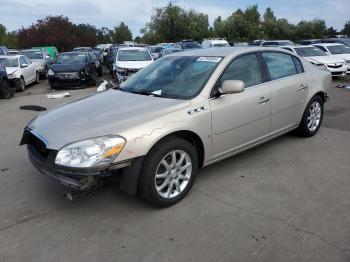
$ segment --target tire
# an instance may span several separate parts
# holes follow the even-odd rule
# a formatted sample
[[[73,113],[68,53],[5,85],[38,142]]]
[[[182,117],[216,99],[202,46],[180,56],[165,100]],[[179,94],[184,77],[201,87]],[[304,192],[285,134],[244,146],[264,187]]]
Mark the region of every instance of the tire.
[[[9,99],[13,97],[14,95],[15,89],[11,87],[9,82],[7,80],[3,80],[2,83],[2,84],[0,88],[0,98]]]
[[[101,67],[98,71],[98,72],[97,76],[100,77],[102,77],[103,73],[103,68]]]
[[[48,72],[49,70],[46,66],[45,68],[45,72],[43,77],[45,78],[43,79],[48,79]]]
[[[40,80],[40,76],[39,72],[36,72],[36,76],[35,81],[34,83],[39,84]]]
[[[324,103],[322,98],[318,95],[315,95],[310,101],[306,107],[301,121],[298,128],[298,132],[300,136],[305,137],[310,137],[315,135],[318,131],[321,126],[323,118],[324,110]]]
[[[139,184],[139,192],[145,200],[154,205],[161,207],[166,207],[174,204],[180,201],[189,191],[192,187],[198,171],[198,158],[196,150],[190,143],[183,139],[176,137],[169,137],[153,147],[144,160],[141,170]],[[174,166],[173,159],[177,159]],[[162,164],[167,162],[167,165]],[[182,158],[182,162],[180,163],[181,158]]]
[[[16,89],[20,92],[24,92],[25,90],[25,81],[22,75],[18,80],[16,84]]]

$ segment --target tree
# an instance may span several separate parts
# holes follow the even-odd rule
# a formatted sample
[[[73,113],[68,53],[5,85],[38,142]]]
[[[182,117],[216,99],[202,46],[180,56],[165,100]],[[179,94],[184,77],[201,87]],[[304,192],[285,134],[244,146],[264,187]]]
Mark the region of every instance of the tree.
[[[113,31],[112,37],[114,42],[121,43],[125,41],[131,41],[132,39],[132,34],[130,30],[127,25],[123,22],[122,21],[119,25],[114,28],[114,33]]]
[[[7,30],[5,26],[1,24],[0,25],[0,45],[4,45],[8,47],[16,47],[18,43],[17,37],[17,33],[15,32],[7,32]]]
[[[222,20],[221,16],[218,17],[214,20],[213,27],[214,25],[213,29],[215,37],[224,37],[224,22]]]
[[[173,5],[171,2],[165,7],[159,8],[155,8],[150,22],[140,31],[143,35],[143,41],[146,42],[154,43],[162,41],[171,42],[175,42],[184,39],[192,38],[195,40],[201,40],[205,37],[209,36],[208,26],[209,27],[208,17],[207,14],[199,13],[194,10],[186,10],[177,5]]]
[[[27,28],[22,27],[18,32],[19,47],[24,48],[28,48],[36,46],[46,45],[50,45],[55,46],[61,51],[71,50],[72,48],[76,46],[77,37],[76,36],[76,27],[67,17],[61,16],[49,16],[41,20],[37,20],[37,23],[32,25]]]
[[[336,37],[337,33],[338,34],[337,30],[332,27],[331,27],[327,29],[327,35],[329,38],[333,38]]]
[[[113,33],[113,31],[106,27],[102,27],[102,28],[97,29],[97,37],[98,43],[109,43],[113,41],[112,35]]]
[[[326,36],[327,32],[327,28],[324,20],[316,19],[315,19],[311,21],[302,21],[297,24],[296,29],[296,38],[299,39],[314,39],[323,38]]]
[[[342,31],[342,34],[350,36],[350,20],[346,22]]]
[[[76,27],[75,41],[75,45],[78,46],[88,46],[92,47],[96,46],[97,42],[98,42],[97,35],[97,30],[95,26],[88,24],[78,24]]]

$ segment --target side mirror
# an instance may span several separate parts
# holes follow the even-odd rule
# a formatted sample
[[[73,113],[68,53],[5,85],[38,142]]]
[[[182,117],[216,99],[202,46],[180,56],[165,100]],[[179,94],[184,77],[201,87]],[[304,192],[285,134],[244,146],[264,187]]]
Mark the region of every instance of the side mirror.
[[[227,80],[225,81],[224,81],[221,88],[219,88],[219,92],[222,94],[227,94],[240,93],[244,91],[245,87],[245,85],[243,81],[239,80]]]
[[[28,66],[28,64],[24,64],[26,63],[22,64],[21,63],[21,68],[29,67]]]

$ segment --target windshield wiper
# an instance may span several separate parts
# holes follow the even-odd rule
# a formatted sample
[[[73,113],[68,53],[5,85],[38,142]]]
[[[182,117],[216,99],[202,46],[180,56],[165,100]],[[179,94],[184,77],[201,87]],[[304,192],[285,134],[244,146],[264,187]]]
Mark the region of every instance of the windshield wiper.
[[[143,95],[150,96],[159,97],[163,97],[162,95],[155,93],[154,92],[156,91],[151,91],[146,89],[136,90],[128,90],[121,88],[119,88],[119,90],[131,93]]]

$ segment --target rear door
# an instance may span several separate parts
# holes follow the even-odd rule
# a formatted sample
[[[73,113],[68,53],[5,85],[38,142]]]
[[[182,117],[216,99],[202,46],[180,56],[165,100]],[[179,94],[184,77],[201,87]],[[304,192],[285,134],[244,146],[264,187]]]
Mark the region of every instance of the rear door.
[[[37,65],[32,62],[28,57],[24,57],[25,60],[28,65],[29,66],[25,69],[29,72],[28,73],[29,82],[34,82],[36,78],[37,66]]]
[[[255,53],[246,54],[234,59],[231,63],[225,70],[213,89],[210,103],[212,115],[212,154],[213,160],[218,159],[253,144],[267,136],[270,132],[271,102],[270,104],[271,93],[269,84],[265,82],[260,61]],[[242,93],[230,94],[224,95],[217,97],[217,91],[225,80],[242,80],[245,84],[245,89]]]
[[[271,103],[272,107],[271,132],[274,133],[282,132],[298,124],[303,113],[305,101],[307,95],[309,83],[304,72],[302,64],[298,58],[292,55],[276,51],[271,51],[267,52],[263,52],[262,56],[268,70],[267,74],[270,81],[269,83],[271,87],[272,97]]]

